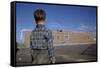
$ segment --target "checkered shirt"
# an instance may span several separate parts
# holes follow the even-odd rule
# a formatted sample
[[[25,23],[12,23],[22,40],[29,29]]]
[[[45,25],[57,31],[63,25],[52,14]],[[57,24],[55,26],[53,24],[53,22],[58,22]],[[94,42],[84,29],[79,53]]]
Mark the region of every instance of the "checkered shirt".
[[[45,25],[37,25],[36,27],[32,32],[30,36],[30,47],[33,49],[47,49],[48,51],[49,56],[50,58],[54,57],[54,51],[53,40],[52,31],[46,28]]]

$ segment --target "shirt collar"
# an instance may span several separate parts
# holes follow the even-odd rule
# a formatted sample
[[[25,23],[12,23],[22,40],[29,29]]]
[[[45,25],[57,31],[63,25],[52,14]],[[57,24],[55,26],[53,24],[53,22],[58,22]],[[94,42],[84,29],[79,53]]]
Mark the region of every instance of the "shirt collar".
[[[45,25],[36,25],[36,28],[40,30],[41,30],[45,29]]]

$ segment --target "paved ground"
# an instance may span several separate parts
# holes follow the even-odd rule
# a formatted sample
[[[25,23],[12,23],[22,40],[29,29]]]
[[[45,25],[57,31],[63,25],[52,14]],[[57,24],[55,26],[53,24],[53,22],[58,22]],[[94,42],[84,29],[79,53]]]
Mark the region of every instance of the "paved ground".
[[[57,59],[56,63],[70,62],[79,62],[83,61],[81,62],[88,61],[96,61],[96,56],[97,54],[96,53],[97,49],[95,44],[93,45],[77,45],[73,46],[75,45],[69,46],[57,46],[56,49],[56,59]]]
[[[91,44],[93,45],[70,45],[60,46],[56,46],[55,49],[56,59],[56,63],[66,63],[75,62],[79,62],[92,61],[96,61],[97,59],[97,53],[96,55],[97,48],[96,44]],[[18,63],[20,64],[16,63],[19,65],[26,65],[30,63]]]

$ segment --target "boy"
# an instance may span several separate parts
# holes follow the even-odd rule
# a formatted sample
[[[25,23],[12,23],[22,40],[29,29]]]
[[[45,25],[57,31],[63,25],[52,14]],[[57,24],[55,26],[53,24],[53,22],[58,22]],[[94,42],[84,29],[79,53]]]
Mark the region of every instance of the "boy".
[[[32,51],[33,62],[31,63],[36,64],[42,64],[55,63],[55,57],[54,53],[53,40],[52,32],[48,29],[45,27],[46,18],[46,14],[44,10],[40,9],[37,9],[34,13],[34,18],[36,23],[36,27],[32,32],[30,38],[30,44]]]

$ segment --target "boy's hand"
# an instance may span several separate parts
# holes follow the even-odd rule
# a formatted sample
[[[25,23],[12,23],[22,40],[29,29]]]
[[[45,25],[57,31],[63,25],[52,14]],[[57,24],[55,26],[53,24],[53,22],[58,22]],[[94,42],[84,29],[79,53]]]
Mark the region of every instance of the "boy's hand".
[[[51,63],[53,63],[54,64],[56,60],[55,57],[51,57],[53,58],[50,58]]]

